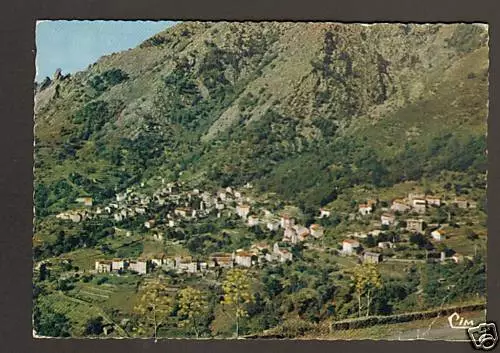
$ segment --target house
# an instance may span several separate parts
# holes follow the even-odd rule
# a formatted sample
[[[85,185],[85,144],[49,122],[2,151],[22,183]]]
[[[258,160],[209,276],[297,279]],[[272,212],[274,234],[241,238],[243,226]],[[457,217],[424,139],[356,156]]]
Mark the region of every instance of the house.
[[[378,248],[385,249],[387,249],[394,248],[394,244],[393,243],[389,241],[384,241],[386,242],[378,242]]]
[[[282,214],[280,220],[280,226],[285,229],[286,228],[291,227],[295,224],[295,220],[292,218],[287,214]]]
[[[69,218],[72,222],[77,223],[82,221],[83,220],[83,216],[81,214],[77,213],[73,213],[69,215]]]
[[[371,252],[364,252],[363,257],[363,262],[366,263],[378,263],[381,261],[382,257],[383,256],[379,253]]]
[[[127,196],[127,194],[125,193],[119,193],[117,194],[116,195],[116,201],[118,202],[122,202],[126,200]]]
[[[458,197],[456,197],[453,203],[457,205],[457,207],[464,209],[466,209],[468,207],[468,203],[466,199]]]
[[[208,270],[208,263],[206,262],[199,262],[198,265],[199,270],[203,272]]]
[[[192,215],[192,209],[187,207],[183,207],[181,208],[177,208],[174,210],[174,214],[178,216],[186,218]]]
[[[214,262],[215,266],[222,267],[233,267],[234,263],[232,254],[230,253],[215,253],[210,256],[210,257],[213,262]]]
[[[294,228],[289,227],[285,229],[283,239],[284,242],[290,242],[294,244],[298,242],[298,236]]]
[[[373,209],[371,205],[365,204],[360,204],[358,209],[359,213],[360,213],[364,216],[370,214],[372,214],[371,213]]]
[[[242,198],[242,196],[241,192],[237,191],[235,191],[234,194],[235,198],[240,199]]]
[[[350,255],[356,252],[356,250],[360,247],[360,243],[358,241],[351,239],[345,239],[342,243],[342,252],[345,254]]]
[[[324,208],[320,208],[320,214],[319,218],[330,217],[331,215],[331,211],[328,210]]]
[[[220,200],[225,201],[227,196],[226,192],[224,191],[219,191],[217,195],[218,198],[220,198]]]
[[[269,251],[270,250],[270,246],[267,243],[263,242],[258,242],[260,243],[256,243],[252,244],[251,249],[251,251],[255,254],[261,253],[265,250]]]
[[[424,221],[421,219],[407,219],[406,222],[407,226],[406,227],[407,230],[422,233],[423,231],[423,227]]]
[[[95,261],[95,269],[97,273],[108,273],[112,271],[112,261],[106,260]]]
[[[292,261],[293,257],[293,255],[289,249],[285,247],[280,247],[280,243],[275,243],[273,247],[273,252],[274,258],[275,258],[280,262]]]
[[[163,241],[164,237],[165,236],[161,233],[154,233],[153,236],[154,240],[161,241]]]
[[[465,257],[464,256],[464,255],[457,253],[456,253],[451,257],[452,259],[455,263],[459,263],[463,262]]]
[[[226,186],[226,190],[225,188],[226,193],[231,194],[233,193],[233,189],[229,186],[227,188]]]
[[[441,207],[441,201],[440,197],[434,196],[426,196],[426,198],[425,198],[428,205],[433,206]]]
[[[248,226],[253,227],[251,226],[255,226],[259,224],[259,220],[257,216],[253,215],[252,215],[248,217]]]
[[[426,209],[426,200],[423,198],[415,198],[410,202],[412,202],[412,206],[415,211],[419,213],[425,213]]]
[[[441,229],[440,230],[436,230],[432,232],[431,233],[432,238],[437,241],[441,241],[445,239],[446,237],[446,236],[445,232]]]
[[[394,199],[390,208],[392,211],[405,212],[409,210],[411,208],[401,199]]]
[[[384,225],[389,225],[387,226],[394,224],[395,220],[395,216],[391,214],[387,213],[385,213],[381,215],[381,224]]]
[[[129,270],[135,272],[139,274],[146,274],[148,269],[147,262],[148,261],[141,259],[136,260],[130,261],[128,266]]]
[[[278,221],[269,221],[268,223],[267,221],[266,228],[270,231],[276,231],[278,230],[280,226],[280,222]]]
[[[157,254],[156,256],[155,254],[153,258],[151,258],[151,263],[155,266],[161,266],[166,263],[166,255],[164,254]]]
[[[198,262],[196,261],[186,260],[182,259],[184,260],[179,261],[177,266],[177,270],[180,272],[195,273],[198,271]]]
[[[114,331],[114,327],[113,324],[107,324],[102,326],[103,334],[107,336],[108,335]]]
[[[76,199],[76,202],[84,204],[84,206],[92,206],[93,202],[93,201],[92,197],[81,197]]]
[[[412,192],[408,194],[408,200],[411,202],[416,199],[423,199],[425,198],[425,194],[423,193],[416,192]]]
[[[145,214],[146,212],[146,208],[144,207],[137,207],[133,210],[138,214]]]
[[[368,206],[372,206],[372,207],[376,206],[377,202],[377,200],[369,199],[369,201],[368,199],[366,203]]]
[[[144,225],[147,229],[151,229],[156,223],[157,222],[153,219],[149,220],[144,223]]]
[[[294,225],[292,228],[294,229],[299,241],[304,241],[310,234],[309,229],[300,225]]]
[[[248,215],[250,211],[250,206],[247,204],[238,204],[236,208],[236,212],[240,218],[246,218]]]
[[[126,262],[122,259],[113,259],[112,262],[111,266],[112,271],[120,271],[124,270],[126,266]]]
[[[310,228],[310,234],[315,238],[319,238],[323,236],[324,234],[324,229],[321,225],[317,224],[311,224]]]
[[[252,263],[252,253],[240,250],[234,253],[234,261],[237,265],[245,267],[251,267]]]

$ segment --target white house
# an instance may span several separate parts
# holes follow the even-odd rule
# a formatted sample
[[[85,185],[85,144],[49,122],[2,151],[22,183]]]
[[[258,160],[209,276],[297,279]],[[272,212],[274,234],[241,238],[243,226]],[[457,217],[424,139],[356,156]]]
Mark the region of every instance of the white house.
[[[274,221],[270,221],[268,222],[267,222],[266,226],[269,231],[276,231],[278,230],[280,226],[280,222]]]
[[[106,260],[95,261],[95,268],[96,272],[101,273],[106,273],[111,272],[112,268],[112,261]]]
[[[129,270],[130,270],[139,274],[146,274],[147,272],[147,262],[146,260],[138,259],[139,260],[131,261],[129,263],[129,267],[128,265]]]
[[[324,208],[320,208],[320,214],[319,218],[330,217],[331,215],[331,211],[328,210]]]
[[[117,194],[116,195],[116,201],[118,202],[122,202],[126,200],[127,196],[127,194],[125,193],[119,193]]]
[[[286,228],[291,227],[295,224],[295,220],[292,218],[287,214],[283,214],[280,219],[280,225],[282,228]]]
[[[242,251],[236,251],[234,254],[234,260],[235,264],[245,267],[251,267],[252,263],[252,255],[250,252]]]
[[[425,213],[426,209],[426,200],[423,198],[414,198],[412,201],[412,206],[415,211],[419,213]]]
[[[441,201],[440,197],[434,196],[426,196],[426,198],[427,204],[437,206],[441,206]]]
[[[371,205],[365,204],[360,204],[358,208],[359,213],[360,213],[364,216],[370,214],[372,214],[371,213],[373,209]]]
[[[146,221],[144,224],[145,227],[149,229],[151,229],[156,224],[155,220],[151,219],[151,220]]]
[[[238,204],[236,208],[236,212],[240,218],[246,218],[248,215],[250,211],[250,206],[247,204]]]
[[[255,226],[259,224],[259,220],[257,216],[252,215],[248,217],[248,226]]]
[[[380,253],[370,252],[364,252],[363,257],[363,262],[366,263],[378,263],[380,262],[382,258]]]
[[[124,270],[126,265],[125,261],[122,259],[113,259],[112,262],[112,271],[117,271]]]
[[[76,199],[76,202],[84,204],[84,206],[92,206],[93,202],[93,201],[92,197],[81,197]]]
[[[406,227],[407,230],[422,233],[423,231],[423,227],[424,221],[421,219],[407,219],[406,222],[407,226]]]
[[[431,235],[433,239],[437,241],[441,241],[445,239],[446,237],[446,235],[444,231],[442,230],[436,230],[432,232],[431,231]]]
[[[297,235],[299,241],[304,241],[310,234],[310,233],[309,229],[303,226],[299,225],[294,225],[293,228],[295,231]]]
[[[384,241],[386,242],[378,242],[378,247],[382,249],[389,249],[394,247],[394,244],[393,243],[389,241]]]
[[[276,257],[278,261],[282,262],[286,262],[287,260],[291,261],[293,259],[293,255],[289,249],[280,247],[278,243],[275,243],[273,247],[273,253]]]
[[[324,234],[324,229],[321,225],[317,224],[312,224],[310,227],[310,234],[315,238],[319,238],[323,236]]]
[[[358,241],[351,239],[345,239],[342,243],[342,252],[345,254],[350,255],[356,252],[356,250],[360,247],[360,243]]]
[[[381,215],[381,224],[384,225],[389,225],[387,226],[394,224],[395,220],[395,216],[391,214],[387,213],[385,213]]]
[[[284,242],[288,242],[297,243],[298,241],[298,236],[294,228],[289,227],[285,229],[283,239]]]
[[[393,200],[393,201],[390,209],[393,211],[405,212],[409,210],[411,208],[403,201],[405,200],[397,199]]]
[[[223,202],[224,200],[225,202],[226,198],[227,195],[225,191],[219,191],[217,195]]]
[[[174,214],[181,217],[188,217],[192,215],[192,209],[187,207],[180,207],[182,208],[177,208],[174,210]]]

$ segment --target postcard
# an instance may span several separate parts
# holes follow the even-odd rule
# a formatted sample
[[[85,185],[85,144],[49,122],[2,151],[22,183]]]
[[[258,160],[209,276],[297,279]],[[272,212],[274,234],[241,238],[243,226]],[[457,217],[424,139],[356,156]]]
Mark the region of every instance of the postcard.
[[[35,337],[187,339],[414,340],[471,340],[484,347],[497,342],[496,328],[486,323],[486,265],[487,223],[486,198],[489,47],[487,25],[480,23],[420,24],[404,23],[133,21],[53,21],[37,22],[34,132],[33,332]]]

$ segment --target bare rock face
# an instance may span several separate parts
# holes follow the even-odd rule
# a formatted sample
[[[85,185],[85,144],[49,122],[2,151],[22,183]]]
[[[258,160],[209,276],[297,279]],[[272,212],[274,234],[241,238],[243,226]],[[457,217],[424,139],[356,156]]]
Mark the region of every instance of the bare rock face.
[[[53,76],[53,81],[63,80],[62,79],[63,77],[62,72],[62,71],[59,67],[55,72]]]

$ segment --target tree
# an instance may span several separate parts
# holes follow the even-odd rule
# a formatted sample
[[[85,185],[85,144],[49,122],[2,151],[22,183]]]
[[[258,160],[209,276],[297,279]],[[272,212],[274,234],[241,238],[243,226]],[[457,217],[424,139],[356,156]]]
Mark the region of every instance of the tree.
[[[146,324],[151,321],[153,328],[155,341],[157,338],[158,328],[165,324],[166,319],[173,309],[172,299],[166,295],[167,286],[158,281],[154,281],[145,285],[139,298],[139,301],[134,308],[135,312],[141,315]]]
[[[68,318],[63,314],[57,313],[50,308],[46,307],[42,308],[36,306],[34,312],[34,325],[36,332],[40,335],[50,337],[66,337],[70,336],[70,323]]]
[[[194,331],[197,339],[199,336],[199,328],[200,322],[205,314],[208,308],[208,302],[204,297],[201,291],[194,288],[188,287],[181,290],[179,294],[179,309],[178,313],[182,318],[179,325],[180,327],[190,326]]]
[[[224,296],[222,302],[222,304],[230,305],[234,307],[236,326],[236,337],[239,337],[239,332],[240,318],[248,315],[245,305],[252,302],[254,300],[250,286],[251,286],[250,277],[248,270],[238,269],[232,269],[227,274],[223,284]]]
[[[354,270],[354,275],[355,287],[358,298],[358,316],[361,317],[361,300],[362,296],[366,296],[366,316],[369,316],[370,312],[370,306],[376,291],[383,287],[381,276],[375,264],[363,264],[357,266]]]
[[[99,316],[100,317],[95,317],[91,318],[87,321],[86,326],[85,334],[88,335],[98,335],[102,333],[103,331],[103,317]]]

